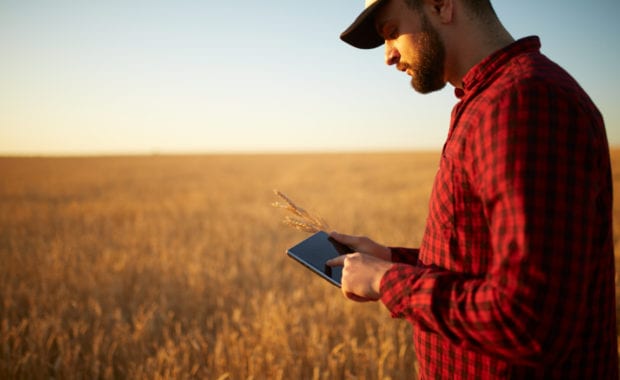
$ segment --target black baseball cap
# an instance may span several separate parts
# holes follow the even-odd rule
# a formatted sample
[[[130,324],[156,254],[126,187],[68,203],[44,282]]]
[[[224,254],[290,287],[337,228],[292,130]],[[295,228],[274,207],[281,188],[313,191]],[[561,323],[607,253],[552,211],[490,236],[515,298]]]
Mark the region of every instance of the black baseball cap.
[[[381,6],[388,2],[386,0],[366,0],[365,8],[359,16],[355,20],[340,36],[341,40],[357,48],[364,49],[372,49],[381,46],[384,42],[384,38],[380,35],[376,29],[374,20],[376,13]]]

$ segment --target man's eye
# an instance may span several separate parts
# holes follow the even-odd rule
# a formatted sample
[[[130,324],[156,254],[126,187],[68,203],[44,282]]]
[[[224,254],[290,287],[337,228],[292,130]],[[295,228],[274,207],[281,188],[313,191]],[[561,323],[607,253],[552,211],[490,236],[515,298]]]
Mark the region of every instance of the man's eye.
[[[388,40],[392,40],[397,38],[398,36],[398,31],[396,28],[392,28],[388,30],[388,33],[386,33],[386,36]]]

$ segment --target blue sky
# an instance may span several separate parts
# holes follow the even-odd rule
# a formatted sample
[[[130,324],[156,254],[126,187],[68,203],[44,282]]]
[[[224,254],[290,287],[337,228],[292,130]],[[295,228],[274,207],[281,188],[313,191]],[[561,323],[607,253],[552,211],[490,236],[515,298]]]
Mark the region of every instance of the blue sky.
[[[204,0],[104,1],[52,1],[0,0],[0,155],[25,154],[76,154],[330,151],[351,150],[440,149],[447,133],[450,111],[455,102],[451,86],[433,95],[419,95],[410,88],[408,77],[383,63],[383,48],[368,51],[353,49],[337,38],[363,7],[363,0],[317,0],[305,3],[286,0],[212,2]],[[611,144],[620,146],[620,110],[614,93],[620,84],[617,68],[620,57],[620,4],[617,0],[571,1],[493,1],[501,20],[516,38],[534,34],[541,36],[544,53],[568,70],[586,89],[604,115]]]

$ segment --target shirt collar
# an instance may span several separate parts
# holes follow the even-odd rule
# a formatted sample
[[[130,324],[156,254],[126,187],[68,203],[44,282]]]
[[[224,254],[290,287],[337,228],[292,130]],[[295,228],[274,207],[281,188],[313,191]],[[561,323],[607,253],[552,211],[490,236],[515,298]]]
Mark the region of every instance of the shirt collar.
[[[455,88],[455,96],[460,99],[483,82],[486,78],[491,78],[493,73],[506,64],[506,62],[520,54],[533,51],[538,51],[541,46],[539,37],[535,36],[531,36],[520,39],[509,45],[495,52],[471,68],[463,78],[463,89]]]

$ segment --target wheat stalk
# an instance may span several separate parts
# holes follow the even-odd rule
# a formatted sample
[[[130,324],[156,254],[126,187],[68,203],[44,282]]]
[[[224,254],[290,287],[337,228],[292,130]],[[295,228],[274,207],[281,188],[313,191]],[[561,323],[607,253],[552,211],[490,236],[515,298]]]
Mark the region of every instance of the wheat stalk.
[[[296,204],[288,197],[278,190],[274,190],[274,194],[282,201],[275,202],[271,205],[275,207],[284,209],[292,213],[296,217],[286,216],[284,219],[284,224],[288,225],[298,230],[309,233],[315,233],[319,231],[330,231],[330,228],[324,219],[319,216],[310,213]]]

